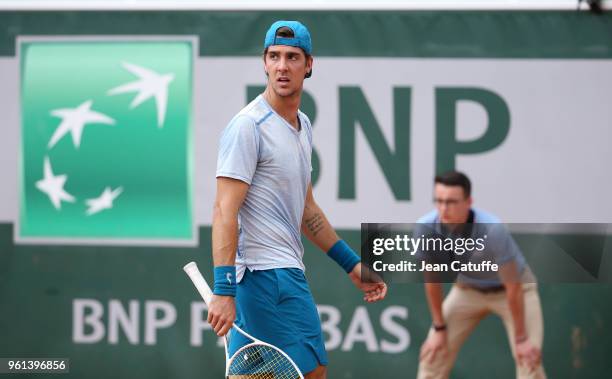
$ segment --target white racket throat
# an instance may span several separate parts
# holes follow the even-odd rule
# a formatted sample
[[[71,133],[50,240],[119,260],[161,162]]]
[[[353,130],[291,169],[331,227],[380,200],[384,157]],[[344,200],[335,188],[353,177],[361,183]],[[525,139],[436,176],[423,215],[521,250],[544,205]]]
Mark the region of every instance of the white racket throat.
[[[253,375],[254,378],[263,379],[303,379],[303,376],[296,364],[293,361],[285,352],[275,346],[260,340],[252,336],[234,324],[232,328],[253,341],[240,348],[229,358],[228,337],[229,333],[224,336],[224,342],[226,362],[225,377],[228,378],[233,375],[240,377],[244,375]],[[213,294],[209,286],[199,270],[195,262],[188,262],[183,268],[192,281],[207,306],[210,304]],[[245,372],[233,372],[243,370]]]

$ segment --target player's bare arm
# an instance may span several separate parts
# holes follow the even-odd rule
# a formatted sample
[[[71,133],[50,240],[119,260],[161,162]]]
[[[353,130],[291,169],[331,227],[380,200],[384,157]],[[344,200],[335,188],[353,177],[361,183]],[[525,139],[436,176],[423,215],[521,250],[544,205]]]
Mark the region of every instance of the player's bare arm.
[[[426,359],[432,363],[437,355],[443,355],[447,354],[447,335],[446,326],[442,311],[443,293],[442,285],[439,283],[425,283],[425,291],[428,304],[432,318],[434,332],[430,335],[422,346],[420,352],[420,359]]]
[[[340,239],[323,212],[316,202],[312,192],[312,186],[309,185],[307,193],[302,221],[302,231],[307,238],[324,252],[328,252]],[[387,288],[386,284],[381,280],[374,280],[366,282],[362,280],[362,271],[364,267],[361,263],[357,263],[349,273],[350,278],[357,288],[364,292],[364,300],[368,302],[375,302],[381,300],[386,296]]]
[[[217,189],[216,198],[214,203],[212,229],[212,245],[214,266],[234,266],[238,235],[238,212],[246,196],[249,186],[245,182],[220,176],[217,180]],[[229,331],[232,326],[236,316],[235,304],[233,296],[221,296],[213,295],[209,308],[207,320],[218,335],[223,336]]]
[[[541,351],[530,342],[525,322],[524,300],[522,283],[519,277],[516,265],[513,261],[505,264],[500,267],[500,276],[504,285],[508,304],[512,316],[514,327],[514,342],[517,359],[520,365],[525,365],[533,370],[540,364],[541,358]]]
[[[323,251],[328,251],[339,239],[339,237],[318,205],[315,200],[312,191],[312,186],[310,185],[308,189],[302,219],[302,232],[309,240]]]

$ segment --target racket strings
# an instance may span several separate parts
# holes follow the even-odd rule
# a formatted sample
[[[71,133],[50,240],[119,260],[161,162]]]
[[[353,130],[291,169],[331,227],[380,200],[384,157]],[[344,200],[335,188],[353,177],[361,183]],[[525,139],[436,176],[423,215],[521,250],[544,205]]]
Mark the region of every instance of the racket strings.
[[[283,354],[273,347],[265,345],[254,344],[237,353],[233,358],[228,371],[228,375],[255,379],[295,379],[300,378],[300,375],[291,362]]]

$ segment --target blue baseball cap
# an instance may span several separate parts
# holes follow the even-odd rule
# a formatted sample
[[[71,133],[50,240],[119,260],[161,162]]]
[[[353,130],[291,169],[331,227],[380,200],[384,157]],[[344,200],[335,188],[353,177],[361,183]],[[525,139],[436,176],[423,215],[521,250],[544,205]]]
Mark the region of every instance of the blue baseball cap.
[[[302,49],[306,54],[311,55],[312,47],[311,37],[309,32],[305,25],[297,21],[287,21],[281,20],[273,23],[267,31],[264,43],[264,49],[265,49],[273,45],[282,45],[298,47]],[[294,37],[277,37],[276,35],[278,28],[287,27],[293,31]]]

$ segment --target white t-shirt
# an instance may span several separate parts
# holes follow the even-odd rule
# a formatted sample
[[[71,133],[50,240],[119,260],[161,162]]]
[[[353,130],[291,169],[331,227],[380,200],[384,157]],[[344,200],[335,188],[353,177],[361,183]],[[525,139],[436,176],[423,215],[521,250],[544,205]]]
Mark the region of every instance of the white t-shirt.
[[[239,235],[238,248],[236,256],[237,280],[241,280],[245,269],[262,270],[277,268],[298,268],[304,270],[302,259],[304,250],[301,240],[301,224],[307,190],[311,180],[312,126],[307,116],[298,110],[298,115],[301,127],[299,131],[276,113],[260,94],[233,118],[224,130],[220,140],[216,176],[234,178],[249,184],[249,190],[239,212]]]

